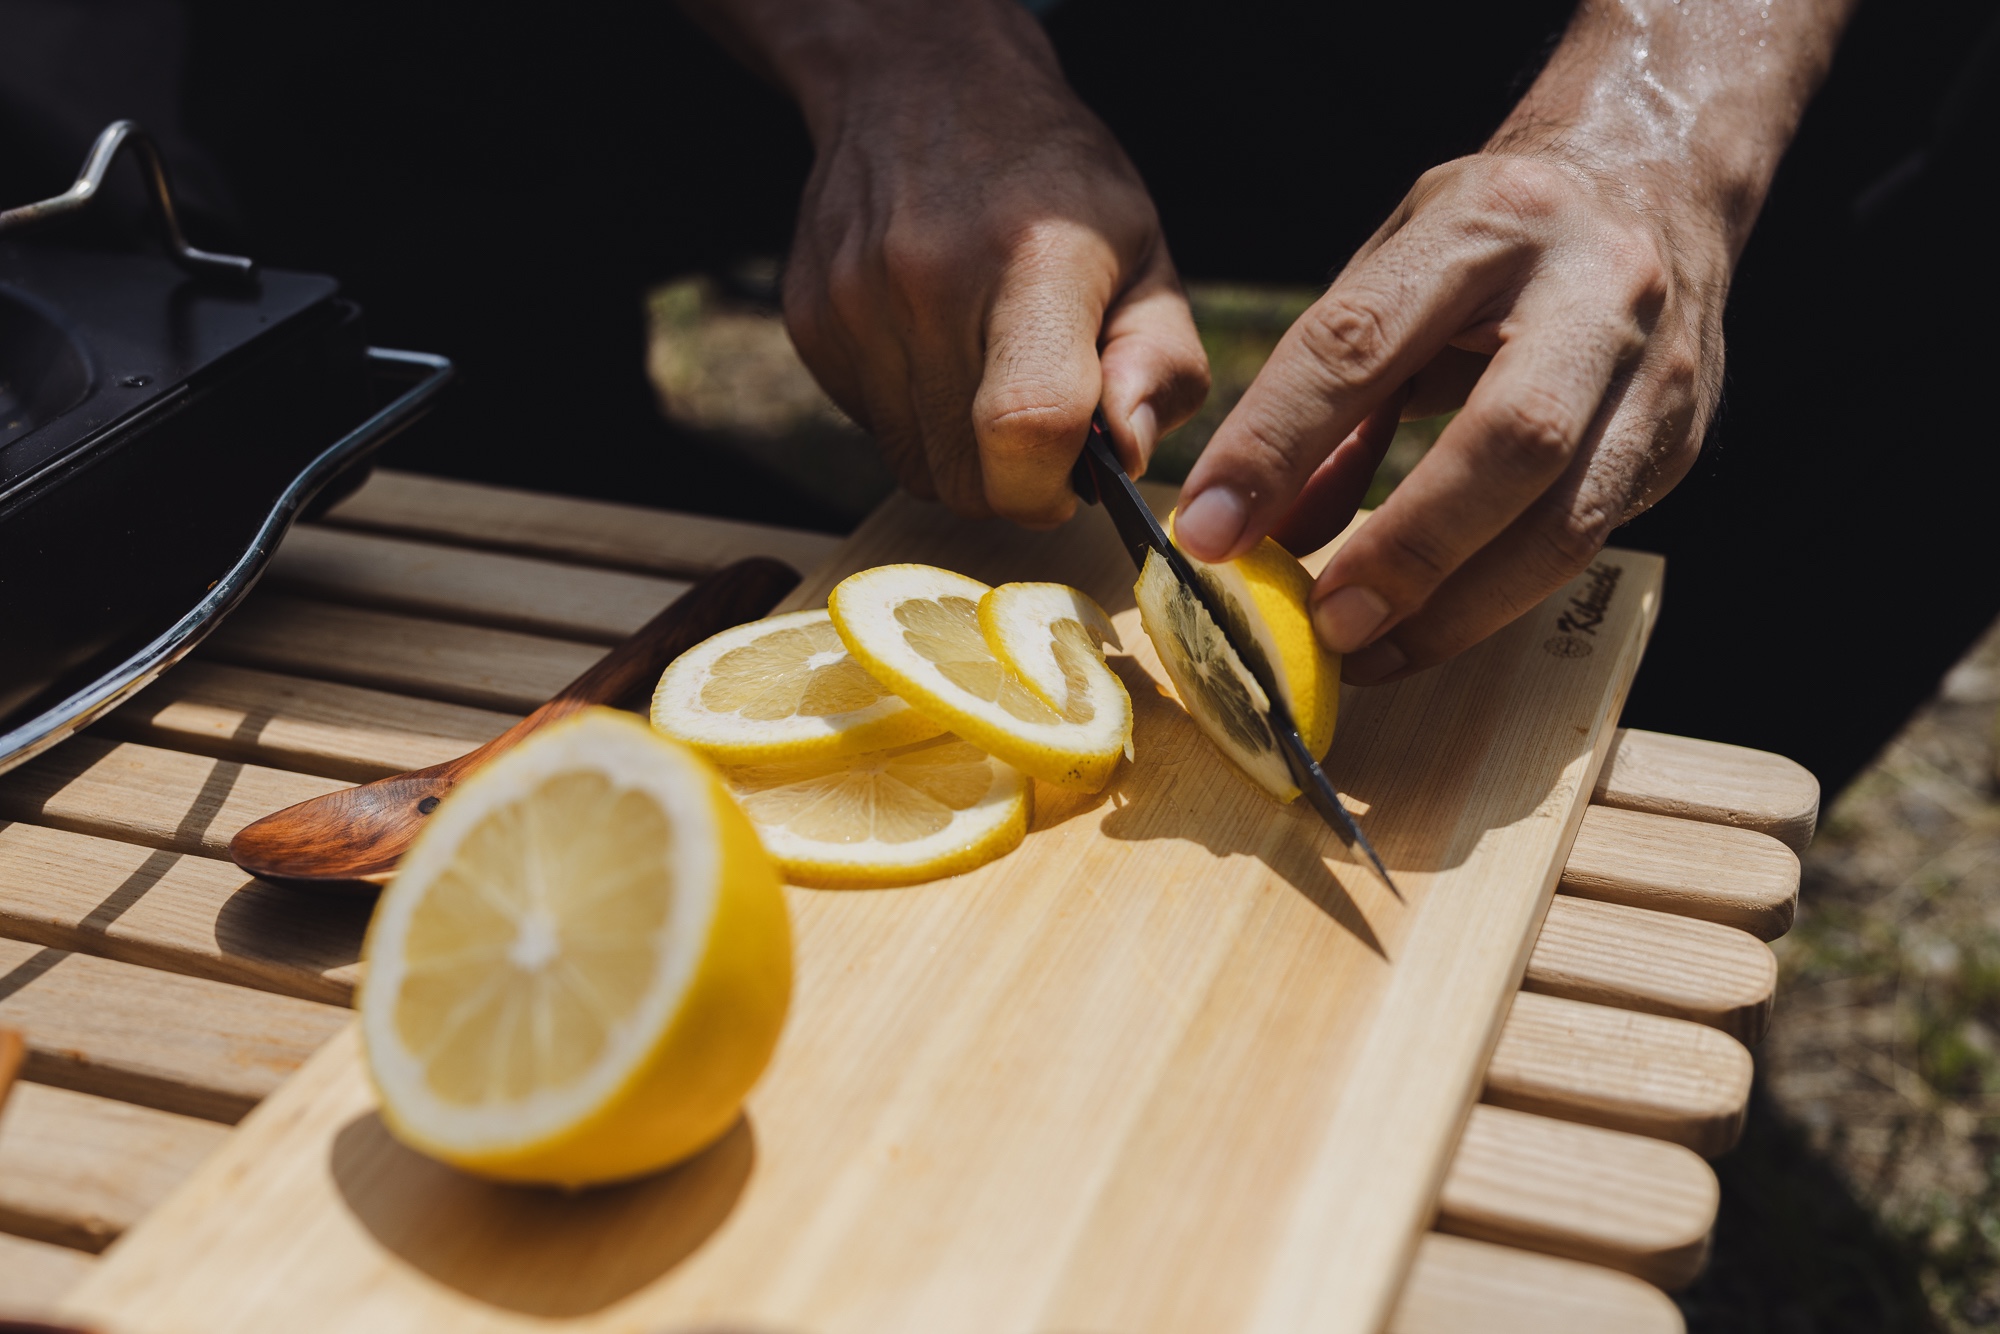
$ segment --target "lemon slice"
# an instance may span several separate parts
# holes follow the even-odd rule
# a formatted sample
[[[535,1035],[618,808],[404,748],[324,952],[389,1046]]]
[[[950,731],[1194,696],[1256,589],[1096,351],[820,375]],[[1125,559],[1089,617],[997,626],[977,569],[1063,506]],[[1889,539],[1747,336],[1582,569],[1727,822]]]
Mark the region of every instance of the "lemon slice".
[[[1187,712],[1225,756],[1257,786],[1286,803],[1300,794],[1268,722],[1269,696],[1233,649],[1196,595],[1176,578],[1164,557],[1150,551],[1135,590],[1142,622]]]
[[[939,734],[943,730],[875,680],[849,653],[824,609],[790,613],[730,628],[682,654],[662,675],[652,701],[651,716],[654,726],[725,764],[835,756],[899,745]]]
[[[827,607],[845,644],[867,671],[926,716],[980,749],[1038,779],[1086,792],[1098,791],[1108,779],[1129,740],[1131,713],[1111,707],[1098,708],[1087,721],[1070,721],[996,657],[980,627],[978,610],[988,586],[968,577],[931,566],[898,563],[853,574],[834,588]]]
[[[1266,690],[1284,702],[1310,753],[1316,759],[1324,757],[1333,740],[1339,703],[1340,657],[1323,646],[1314,633],[1306,603],[1314,581],[1297,559],[1269,537],[1233,561],[1211,564],[1182,553],[1226,619],[1229,635],[1243,650],[1244,664]],[[1172,535],[1174,515],[1168,516],[1168,532]]]
[[[794,761],[734,768],[726,772],[729,784],[787,877],[797,884],[833,888],[885,887],[912,884],[966,871],[1013,850],[1025,836],[1032,791],[1025,775],[954,736],[946,736],[853,757]]]
[[[1080,590],[1056,583],[1014,583],[997,586],[982,597],[978,609],[979,624],[990,649],[1033,692],[1068,722],[1088,723],[1107,708],[1120,713],[1125,736],[1124,756],[1132,760],[1130,699],[1121,680],[1106,666],[1101,644],[1119,645],[1116,631],[1100,606]]]
[[[776,1044],[792,987],[790,930],[777,874],[751,826],[707,763],[630,716],[598,708],[551,726],[477,771],[436,810],[377,906],[365,947],[367,969],[358,1004],[368,1063],[389,1129],[414,1148],[482,1176],[574,1186],[632,1177],[684,1158],[725,1133]]]

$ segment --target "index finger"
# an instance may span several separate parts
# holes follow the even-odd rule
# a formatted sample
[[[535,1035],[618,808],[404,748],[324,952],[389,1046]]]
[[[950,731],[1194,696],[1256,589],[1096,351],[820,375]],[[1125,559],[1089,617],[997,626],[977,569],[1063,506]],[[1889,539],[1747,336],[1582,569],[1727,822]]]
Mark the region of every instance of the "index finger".
[[[1511,269],[1503,242],[1451,236],[1418,220],[1357,261],[1292,327],[1197,462],[1184,486],[1176,534],[1192,554],[1211,562],[1240,556],[1279,523],[1314,469],[1382,403],[1467,327],[1499,291]]]

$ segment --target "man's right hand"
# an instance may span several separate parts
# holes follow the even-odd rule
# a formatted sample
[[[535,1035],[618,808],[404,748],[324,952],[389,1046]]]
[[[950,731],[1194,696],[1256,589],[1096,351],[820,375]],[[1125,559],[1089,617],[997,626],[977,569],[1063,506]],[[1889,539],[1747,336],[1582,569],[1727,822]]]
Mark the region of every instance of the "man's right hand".
[[[785,320],[804,361],[838,404],[879,439],[905,486],[971,517],[995,514],[1038,528],[1061,522],[1075,508],[1067,475],[1100,401],[1121,457],[1136,477],[1161,435],[1190,417],[1207,393],[1208,367],[1149,195],[1114,138],[1068,87],[1038,23],[1014,0],[829,3],[806,0],[710,0],[692,7],[797,96],[818,150],[784,280]]]

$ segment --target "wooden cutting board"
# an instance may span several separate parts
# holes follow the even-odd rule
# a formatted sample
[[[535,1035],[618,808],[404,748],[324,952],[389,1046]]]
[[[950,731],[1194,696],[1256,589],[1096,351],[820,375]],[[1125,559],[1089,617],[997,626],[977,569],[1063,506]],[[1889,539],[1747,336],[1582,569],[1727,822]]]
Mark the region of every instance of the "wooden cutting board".
[[[1135,698],[1137,757],[1094,799],[1039,788],[1034,827],[1023,849],[969,876],[896,892],[793,891],[799,982],[784,1043],[737,1129],[699,1158],[656,1179],[576,1196],[475,1183],[403,1150],[382,1129],[351,1033],[333,1042],[257,1112],[182,1190],[121,1242],[65,1309],[116,1330],[164,1331],[580,1329],[862,1331],[1377,1331],[1389,1315],[1582,814],[1658,603],[1660,560],[1617,551],[1514,626],[1451,664],[1388,688],[1348,692],[1328,769],[1359,810],[1406,898],[1395,897],[1305,809],[1279,808],[1230,771],[1173,702],[1131,601],[1132,568],[1101,512],[1038,536],[897,499],[878,511],[794,597],[813,606],[846,572],[891,560],[934,562],[987,580],[1056,579],[1086,587],[1112,612],[1125,652],[1113,660]]]

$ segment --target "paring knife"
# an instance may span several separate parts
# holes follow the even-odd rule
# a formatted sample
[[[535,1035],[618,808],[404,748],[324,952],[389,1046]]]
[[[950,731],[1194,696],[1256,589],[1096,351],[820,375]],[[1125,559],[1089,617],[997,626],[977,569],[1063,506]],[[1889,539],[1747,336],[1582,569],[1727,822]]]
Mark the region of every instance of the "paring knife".
[[[1159,552],[1174,577],[1199,601],[1240,660],[1253,661],[1230,636],[1227,621],[1184,555],[1174,546],[1116,457],[1101,413],[1096,414],[1071,477],[1073,489],[1087,504],[1103,504],[1136,566],[1143,570],[1148,552]],[[1401,895],[1383,862],[1308,749],[1273,682],[1263,682],[1270,705],[1267,721],[1296,783],[1314,808],[1348,847],[1358,847],[1394,893]]]

